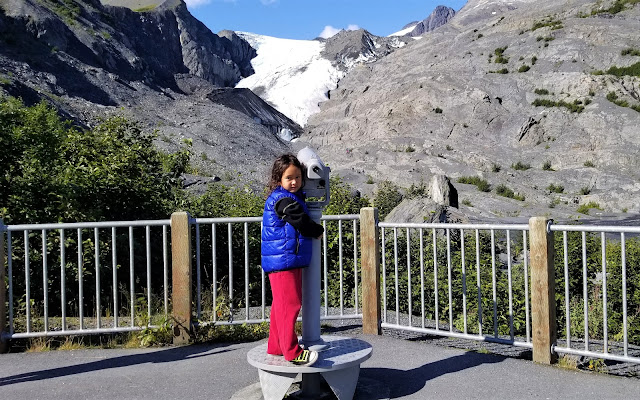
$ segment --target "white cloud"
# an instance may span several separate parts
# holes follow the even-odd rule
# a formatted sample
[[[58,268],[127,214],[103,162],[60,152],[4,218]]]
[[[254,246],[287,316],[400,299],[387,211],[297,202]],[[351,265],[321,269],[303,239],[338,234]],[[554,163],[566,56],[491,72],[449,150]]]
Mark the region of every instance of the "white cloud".
[[[343,30],[343,29],[333,27],[333,26],[329,25],[328,24],[318,36],[325,39],[329,38],[333,36]],[[357,30],[361,28],[357,25],[353,24],[349,24],[345,30],[350,31]]]

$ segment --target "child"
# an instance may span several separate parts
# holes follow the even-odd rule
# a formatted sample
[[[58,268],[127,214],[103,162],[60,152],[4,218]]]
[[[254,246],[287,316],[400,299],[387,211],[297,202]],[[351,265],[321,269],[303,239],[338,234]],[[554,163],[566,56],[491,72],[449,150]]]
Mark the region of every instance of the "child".
[[[307,267],[311,260],[312,238],[320,238],[324,230],[322,226],[316,223],[309,217],[304,194],[301,190],[303,182],[302,178],[303,166],[293,154],[284,154],[276,159],[273,166],[268,189],[270,193],[264,207],[262,235],[262,267],[269,277],[273,298],[270,316],[270,331],[267,349],[268,354],[283,355],[285,359],[297,365],[310,366],[318,359],[317,351],[304,350],[300,347],[295,330],[295,324],[301,308],[302,296],[302,268]]]

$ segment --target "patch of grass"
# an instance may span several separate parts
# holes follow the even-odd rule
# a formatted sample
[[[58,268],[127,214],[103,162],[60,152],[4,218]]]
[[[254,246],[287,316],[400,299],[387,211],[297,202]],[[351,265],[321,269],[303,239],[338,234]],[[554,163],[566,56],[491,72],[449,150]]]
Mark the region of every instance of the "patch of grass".
[[[51,338],[35,338],[30,340],[29,344],[25,352],[47,352],[51,350]]]
[[[535,65],[538,59],[536,56],[533,56],[531,60],[531,64],[534,65]]]
[[[473,206],[470,200],[468,199],[464,199],[463,201],[462,199],[462,204],[468,207],[473,207]]]
[[[572,103],[568,103],[562,100],[559,101],[555,101],[547,99],[535,99],[532,105],[536,107],[540,106],[549,107],[562,107],[567,108],[570,112],[575,113],[581,113],[585,107],[577,100]]]
[[[442,114],[443,112],[443,110],[441,108],[437,107],[434,110],[434,112],[438,114]]]
[[[457,182],[465,184],[470,184],[475,185],[478,189],[480,191],[484,192],[488,192],[491,190],[490,185],[487,181],[477,176],[465,176],[458,178]]]
[[[583,163],[583,164],[585,167],[589,167],[591,168],[595,167],[595,165],[593,161],[589,160],[588,160]]]
[[[412,146],[408,146],[405,148],[405,152],[409,153],[414,152],[415,152],[415,148]]]
[[[511,168],[515,170],[520,170],[522,171],[527,170],[531,168],[530,164],[526,164],[519,161],[517,163],[513,164],[512,164]]]
[[[534,91],[535,94],[542,95],[549,95],[550,92],[546,89],[542,89],[536,88]]]
[[[617,0],[608,8],[604,8],[596,9],[594,8],[591,12],[592,16],[599,14],[607,13],[612,14],[616,14],[621,12],[628,8],[627,6],[633,7],[633,5],[640,3],[640,0]]]
[[[87,346],[83,344],[81,340],[77,340],[73,337],[66,337],[64,342],[63,343],[59,345],[58,350],[77,350],[86,348]]]
[[[562,21],[553,19],[549,19],[547,20],[539,21],[535,21],[530,31],[534,31],[545,27],[549,27],[553,30],[561,29],[564,27]]]
[[[374,182],[373,178],[370,176],[368,176],[367,179],[366,184],[373,184]]]
[[[561,185],[556,185],[552,183],[551,183],[546,189],[550,191],[552,193],[563,193],[564,191],[564,187]]]
[[[633,48],[628,48],[621,51],[621,55],[624,56],[628,55],[635,56],[640,56],[640,50]]]
[[[138,13],[144,12],[148,12],[153,10],[158,6],[155,4],[151,4],[153,5],[150,5],[136,9],[132,10],[135,12],[140,12]]]
[[[580,188],[580,194],[583,195],[587,195],[591,193],[591,188],[587,186]]]
[[[595,209],[602,210],[602,209],[598,203],[594,202],[590,202],[588,203],[582,204],[577,208],[577,212],[587,215],[588,215],[591,209]]]
[[[545,162],[542,167],[543,170],[546,171],[554,171],[551,164],[551,161],[545,161]]]
[[[620,77],[623,76],[631,76],[640,77],[640,62],[638,62],[627,67],[621,67],[613,66],[608,69],[605,73],[609,75],[612,75]]]
[[[499,164],[493,163],[491,169],[492,167],[492,172],[496,173],[500,172],[501,168],[501,166]]]
[[[562,368],[567,369],[574,370],[578,370],[578,364],[579,358],[576,356],[564,354],[558,359],[557,365]]]
[[[507,68],[503,68],[503,69],[493,71],[489,71],[489,73],[505,74],[509,74],[507,73],[509,72]]]
[[[511,198],[516,200],[523,201],[525,200],[525,196],[515,193],[509,188],[505,185],[501,184],[497,186],[495,190],[497,194],[504,197]]]
[[[521,73],[526,72],[530,70],[530,66],[529,66],[525,64],[523,64],[517,71]]]

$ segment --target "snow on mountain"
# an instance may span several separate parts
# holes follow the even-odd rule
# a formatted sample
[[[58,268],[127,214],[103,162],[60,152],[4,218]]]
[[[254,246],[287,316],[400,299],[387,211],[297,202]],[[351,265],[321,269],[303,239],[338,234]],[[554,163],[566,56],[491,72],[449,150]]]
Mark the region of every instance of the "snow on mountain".
[[[235,88],[249,88],[256,94],[301,126],[305,125],[309,116],[320,111],[318,103],[328,100],[328,92],[337,87],[337,82],[344,76],[344,72],[333,66],[329,60],[323,58],[321,54],[325,46],[323,42],[312,40],[298,40],[284,39],[242,32],[236,33],[249,42],[257,52],[257,56],[251,61],[255,74],[243,79],[237,84]]]
[[[416,27],[417,23],[416,23],[397,32],[390,34],[389,37],[398,36],[404,36],[412,32],[415,27]]]

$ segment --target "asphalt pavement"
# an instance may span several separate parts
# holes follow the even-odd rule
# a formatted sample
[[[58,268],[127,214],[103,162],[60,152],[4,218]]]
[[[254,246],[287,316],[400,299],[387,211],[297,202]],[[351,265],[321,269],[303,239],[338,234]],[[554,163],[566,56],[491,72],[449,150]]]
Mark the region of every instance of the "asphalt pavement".
[[[197,399],[220,400],[251,398],[248,394],[259,390],[258,371],[247,363],[247,351],[265,341],[251,343],[198,345],[144,349],[96,349],[7,354],[0,355],[0,398],[16,400],[59,399]],[[356,400],[410,399],[640,399],[640,379],[565,369],[555,366],[541,365],[525,360],[446,347],[419,340],[404,340],[389,336],[374,336],[358,334],[352,336],[369,342],[373,348],[373,356],[362,364],[356,395]]]

